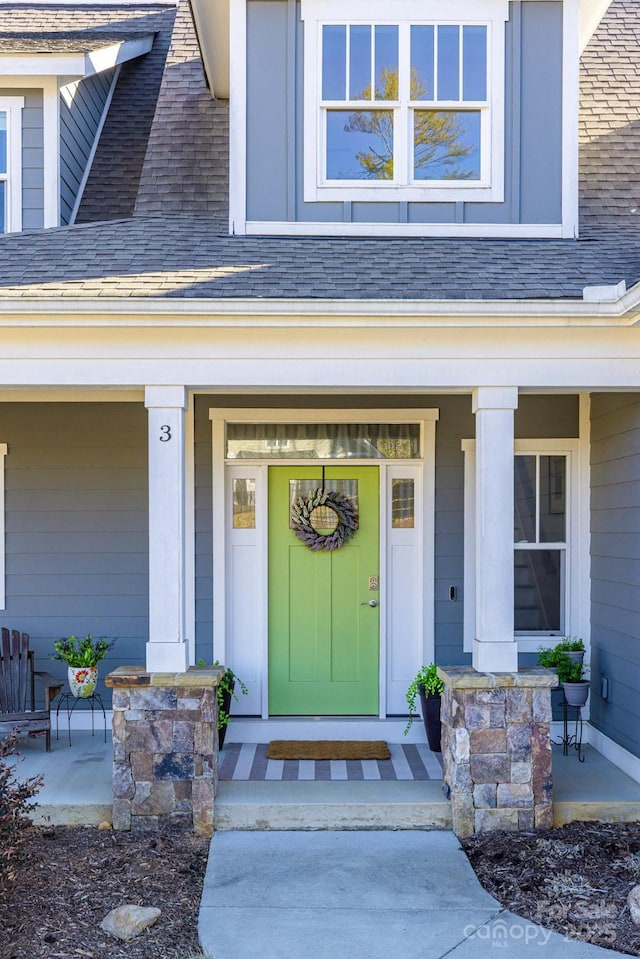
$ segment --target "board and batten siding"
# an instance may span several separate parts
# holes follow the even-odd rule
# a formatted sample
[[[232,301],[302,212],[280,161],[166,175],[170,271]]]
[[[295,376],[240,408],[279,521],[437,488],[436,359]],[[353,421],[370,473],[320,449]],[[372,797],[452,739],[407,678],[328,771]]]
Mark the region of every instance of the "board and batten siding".
[[[285,0],[249,0],[247,14],[247,220],[254,221],[436,223],[560,224],[562,219],[562,58],[563,4],[557,0],[525,0],[510,5],[510,19],[506,26],[505,153],[505,202],[407,202],[303,202],[303,31],[299,6]]]
[[[464,571],[464,458],[460,440],[475,437],[475,421],[470,395],[421,395],[419,404],[414,396],[386,396],[324,396],[316,404],[308,397],[295,397],[295,409],[310,408],[317,404],[325,408],[414,408],[419,405],[441,411],[436,427],[435,512],[435,654],[438,662],[449,665],[468,664],[471,657],[463,651]],[[195,401],[195,495],[196,657],[211,662],[213,638],[212,608],[213,594],[212,537],[212,461],[210,408],[237,406],[283,408],[292,402],[290,396],[264,398],[250,397],[243,401],[237,397],[200,395]],[[514,428],[517,439],[578,437],[579,432],[579,397],[572,395],[525,396],[520,397]],[[449,600],[449,588],[456,586],[456,601]],[[233,708],[240,711],[243,703],[237,703]]]
[[[10,87],[12,88],[0,88],[0,97],[24,97],[24,106],[21,112],[22,122],[22,217],[23,230],[43,228],[44,223],[44,148],[43,125],[43,91],[38,89]]]
[[[60,212],[62,225],[69,224],[87,170],[115,74],[115,67],[82,80],[67,85],[61,89],[60,98]]]
[[[640,757],[640,702],[637,695],[640,684],[640,394],[593,394],[591,404],[591,672],[590,722],[606,735],[635,755]],[[601,679],[604,675],[609,680],[609,693],[607,701],[601,698]]]
[[[0,411],[0,435],[9,448],[5,461],[6,497],[6,609],[0,613],[1,624],[29,632],[39,668],[66,677],[65,664],[50,661],[54,641],[69,634],[117,637],[116,645],[100,668],[99,690],[107,704],[112,698],[101,680],[116,666],[144,663],[148,628],[148,521],[147,414],[142,403],[51,403],[4,403]]]

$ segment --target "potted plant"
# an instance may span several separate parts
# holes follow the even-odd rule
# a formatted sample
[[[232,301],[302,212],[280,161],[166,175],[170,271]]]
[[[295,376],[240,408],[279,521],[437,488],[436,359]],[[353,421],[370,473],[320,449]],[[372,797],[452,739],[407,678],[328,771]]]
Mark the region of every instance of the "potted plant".
[[[539,647],[538,660],[540,665],[550,668],[556,668],[560,657],[566,656],[574,663],[583,663],[585,652],[585,648],[582,639],[576,638],[563,637],[560,642],[553,647],[549,648]]]
[[[54,643],[55,653],[52,658],[59,661],[66,662],[68,667],[68,681],[72,694],[79,698],[87,698],[94,695],[98,676],[97,664],[104,658],[109,650],[113,647],[115,640],[107,640],[104,636],[94,640],[93,635],[87,634],[83,639],[79,639],[74,635],[59,640]]]
[[[582,639],[573,637],[575,638],[564,637],[557,647],[558,651],[569,657],[572,663],[583,663],[585,652],[585,648]]]
[[[569,705],[579,707],[584,706],[587,700],[590,686],[590,682],[584,678],[585,666],[581,663],[573,663],[567,654],[563,654],[560,658],[557,666],[558,678],[562,686],[565,698]]]
[[[237,683],[243,695],[248,695],[248,689],[244,682],[229,667],[225,667],[225,673],[216,689],[216,695],[218,711],[218,719],[217,724],[219,749],[223,748],[227,727],[230,720],[231,699],[239,700],[234,690]],[[208,664],[200,658],[197,663],[197,668],[208,668]],[[220,660],[215,660],[213,666],[221,666]]]
[[[441,695],[444,688],[444,684],[437,674],[437,664],[432,663],[428,666],[421,666],[417,674],[409,686],[406,695],[406,699],[409,706],[409,719],[404,732],[406,736],[411,726],[416,709],[416,700],[419,696],[425,730],[430,750],[437,752],[441,752],[441,721],[440,717],[441,703]]]
[[[582,706],[586,703],[590,685],[590,681],[584,679],[585,667],[583,663],[584,653],[584,645],[581,639],[570,639],[566,637],[555,646],[547,649],[540,647],[538,655],[538,661],[542,666],[556,670],[567,704],[575,706]]]

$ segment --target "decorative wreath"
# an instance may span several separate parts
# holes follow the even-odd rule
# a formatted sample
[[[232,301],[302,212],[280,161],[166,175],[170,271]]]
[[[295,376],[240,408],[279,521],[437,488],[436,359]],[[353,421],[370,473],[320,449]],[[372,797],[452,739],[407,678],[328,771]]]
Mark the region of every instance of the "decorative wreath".
[[[345,495],[336,491],[317,488],[306,497],[298,497],[293,506],[291,514],[292,527],[297,537],[312,551],[340,549],[358,530],[358,519],[352,501]],[[332,532],[324,534],[318,532],[312,524],[312,514],[315,509],[324,506],[335,512],[338,520],[337,526]]]

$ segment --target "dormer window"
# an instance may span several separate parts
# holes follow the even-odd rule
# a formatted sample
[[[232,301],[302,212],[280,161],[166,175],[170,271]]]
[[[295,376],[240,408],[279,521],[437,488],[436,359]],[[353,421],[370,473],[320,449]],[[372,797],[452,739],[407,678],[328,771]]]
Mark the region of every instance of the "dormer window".
[[[503,200],[504,173],[504,26],[508,13],[505,0],[426,0],[420,3],[413,0],[347,0],[343,2],[302,0],[305,31],[305,200],[443,200]]]
[[[22,230],[22,110],[25,100],[21,97],[0,97],[0,232],[4,233]]]

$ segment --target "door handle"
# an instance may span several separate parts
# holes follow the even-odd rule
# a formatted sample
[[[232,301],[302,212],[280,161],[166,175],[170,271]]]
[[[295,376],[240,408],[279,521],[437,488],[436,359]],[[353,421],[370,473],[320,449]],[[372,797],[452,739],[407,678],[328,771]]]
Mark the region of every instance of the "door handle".
[[[379,604],[377,600],[373,599],[370,600],[365,602],[363,602],[359,605],[364,606],[368,606],[373,608],[378,607]]]

